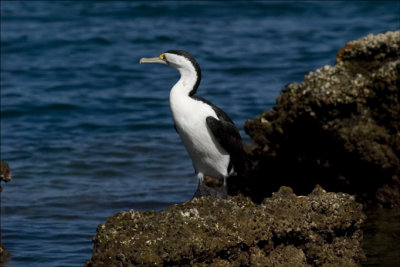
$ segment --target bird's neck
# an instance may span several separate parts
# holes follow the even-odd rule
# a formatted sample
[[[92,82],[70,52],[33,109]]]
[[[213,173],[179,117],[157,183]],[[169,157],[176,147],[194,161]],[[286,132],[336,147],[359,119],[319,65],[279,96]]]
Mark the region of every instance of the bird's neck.
[[[170,95],[170,99],[174,97],[192,96],[196,92],[197,88],[199,85],[201,77],[195,72],[190,70],[184,69],[178,69],[181,75],[179,81],[175,84],[171,90]]]
[[[193,108],[191,99],[191,96],[195,93],[200,79],[195,72],[187,72],[184,70],[182,71],[180,70],[181,77],[177,83],[171,88],[169,99],[170,109],[176,125],[178,121],[187,115]]]

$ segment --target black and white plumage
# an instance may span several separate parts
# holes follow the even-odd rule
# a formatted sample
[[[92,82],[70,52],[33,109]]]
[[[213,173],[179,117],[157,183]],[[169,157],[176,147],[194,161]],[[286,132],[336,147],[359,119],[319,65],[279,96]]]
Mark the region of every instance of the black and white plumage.
[[[241,172],[243,168],[243,151],[241,138],[239,132],[232,121],[224,111],[202,98],[194,95],[196,92],[201,80],[201,71],[199,66],[195,59],[187,52],[180,50],[169,50],[158,57],[150,58],[142,58],[139,63],[159,63],[168,65],[178,70],[181,76],[179,80],[171,89],[169,98],[170,102],[170,108],[176,129],[188,153],[192,160],[195,171],[199,179],[199,187],[197,192],[197,196],[208,195],[219,198],[226,198],[227,194],[227,185],[226,181],[228,177]],[[223,180],[223,186],[219,189],[209,189],[203,183],[206,176]]]

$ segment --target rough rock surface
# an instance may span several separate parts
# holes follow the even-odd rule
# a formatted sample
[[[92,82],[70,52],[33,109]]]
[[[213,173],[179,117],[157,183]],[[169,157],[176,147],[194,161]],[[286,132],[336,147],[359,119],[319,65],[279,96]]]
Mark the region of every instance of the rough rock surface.
[[[226,266],[305,266],[326,265],[357,266],[365,258],[361,248],[362,234],[360,227],[364,219],[361,204],[356,203],[351,195],[340,193],[326,193],[322,188],[316,188],[309,196],[297,197],[289,187],[283,187],[260,204],[255,204],[248,198],[241,196],[231,197],[227,200],[217,200],[209,198],[200,198],[172,206],[165,210],[157,212],[153,211],[140,212],[132,210],[118,213],[108,218],[106,223],[98,226],[97,234],[94,238],[94,247],[92,257],[85,266]]]
[[[259,202],[282,185],[289,185],[296,193],[305,194],[311,191],[315,184],[319,184],[328,191],[355,193],[359,201],[385,206],[393,206],[400,205],[400,80],[400,31],[374,35],[370,35],[349,43],[336,54],[336,66],[325,66],[305,76],[304,82],[288,84],[277,100],[274,108],[266,111],[255,119],[248,120],[245,125],[245,129],[255,143],[247,151],[251,162],[246,180],[234,183],[230,188],[231,194],[242,192]]]
[[[11,171],[8,164],[2,161],[1,162],[0,181],[0,182],[5,181],[3,182],[8,182],[10,181],[12,176]],[[8,251],[6,251],[1,241],[1,230],[0,233],[0,266],[1,266],[9,259],[10,255]],[[1,185],[0,186],[0,195],[2,191]]]

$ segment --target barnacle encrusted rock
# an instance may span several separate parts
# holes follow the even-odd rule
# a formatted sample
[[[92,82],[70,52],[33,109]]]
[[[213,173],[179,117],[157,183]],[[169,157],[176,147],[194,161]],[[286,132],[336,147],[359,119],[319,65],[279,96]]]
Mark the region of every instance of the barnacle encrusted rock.
[[[349,43],[337,53],[335,66],[325,66],[305,76],[303,82],[288,84],[278,98],[275,107],[246,122],[245,129],[255,143],[246,149],[252,163],[249,169],[247,182],[237,185],[234,189],[246,194],[259,201],[282,185],[290,185],[296,193],[308,193],[317,183],[329,191],[346,192],[357,195],[359,201],[387,206],[395,206],[400,204],[400,90],[400,31],[374,35],[370,35]]]
[[[361,248],[362,234],[360,227],[364,219],[361,204],[356,203],[353,196],[342,193],[326,193],[322,188],[317,188],[309,196],[297,197],[288,186],[282,188],[260,204],[255,204],[248,198],[241,196],[232,197],[227,200],[219,200],[208,198],[200,198],[172,206],[165,210],[157,212],[153,211],[140,212],[132,210],[118,213],[108,218],[106,223],[98,226],[95,238],[92,258],[87,262],[85,266],[261,266],[307,266],[339,263],[345,266],[357,266],[365,258]]]

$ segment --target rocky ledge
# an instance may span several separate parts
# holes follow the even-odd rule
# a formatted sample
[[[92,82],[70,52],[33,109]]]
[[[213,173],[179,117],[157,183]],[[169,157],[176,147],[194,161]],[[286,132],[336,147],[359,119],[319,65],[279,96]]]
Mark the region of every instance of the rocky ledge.
[[[303,82],[288,84],[277,99],[275,107],[246,122],[245,129],[255,143],[246,149],[250,159],[249,170],[246,178],[236,182],[231,188],[233,194],[240,192],[250,196],[256,201],[260,201],[275,191],[282,185],[289,185],[296,193],[305,194],[311,191],[315,184],[319,184],[328,191],[353,193],[361,203],[390,207],[400,205],[400,78],[400,31],[374,35],[369,35],[358,40],[349,42],[336,54],[336,66],[325,66],[306,75]]]
[[[87,262],[86,266],[245,266],[311,266],[329,264],[345,266],[357,266],[365,258],[361,248],[362,234],[360,227],[364,219],[362,205],[355,202],[352,196],[342,193],[328,193],[318,186],[309,196],[297,197],[289,187],[283,187],[260,204],[255,204],[248,198],[241,196],[231,197],[227,200],[217,200],[209,198],[201,198],[171,206],[167,209],[159,212],[152,211],[140,212],[132,210],[118,213],[108,218],[106,223],[98,226],[95,238],[92,258]]]
[[[0,181],[0,182],[5,181],[3,182],[8,182],[11,180],[12,174],[8,164],[5,162],[1,161]],[[9,252],[5,250],[4,246],[1,241],[1,230],[0,233],[0,266],[3,266],[4,263],[9,260],[10,256]],[[2,191],[1,183],[0,186],[0,196]]]

